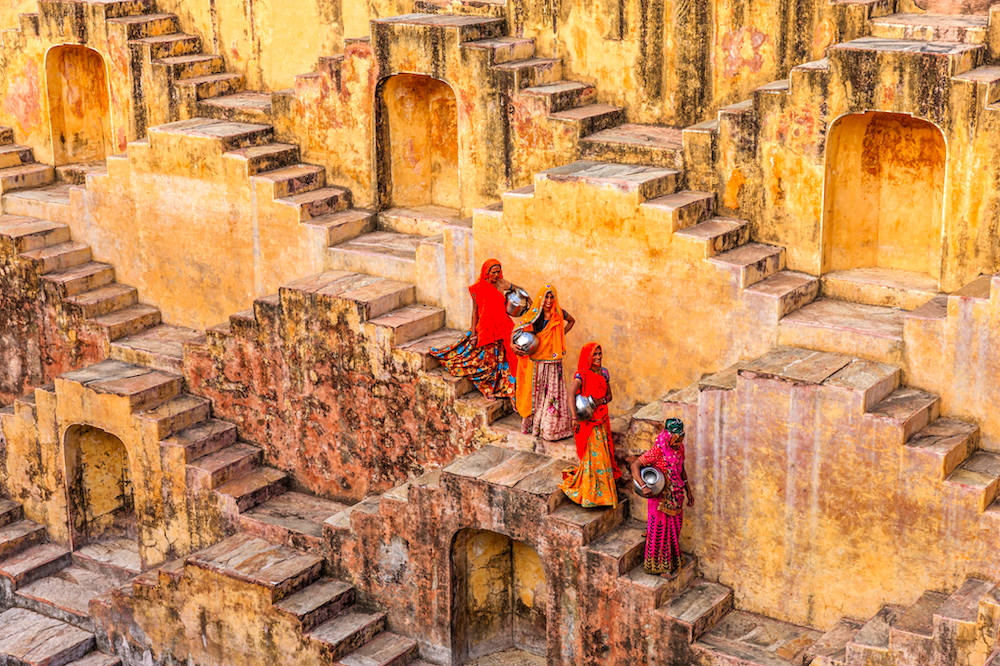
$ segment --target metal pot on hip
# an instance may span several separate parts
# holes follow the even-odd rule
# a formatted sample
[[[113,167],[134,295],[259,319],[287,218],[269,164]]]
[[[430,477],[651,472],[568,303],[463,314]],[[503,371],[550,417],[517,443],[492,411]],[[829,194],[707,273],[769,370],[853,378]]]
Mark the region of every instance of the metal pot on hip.
[[[521,329],[513,334],[511,343],[515,353],[521,356],[529,356],[537,350],[540,344],[538,337],[531,331],[527,329]]]
[[[506,311],[509,316],[514,317],[519,317],[523,316],[531,306],[531,299],[526,291],[518,287],[515,287],[506,293]]]
[[[637,494],[642,494],[641,485],[643,482],[651,491],[652,496],[658,495],[663,491],[666,481],[662,472],[658,469],[654,467],[645,467],[640,470],[640,474],[641,482],[638,478],[633,480],[634,488]]]
[[[590,396],[586,396],[577,394],[574,401],[576,410],[577,420],[582,421],[587,421],[592,417],[597,407],[594,399]]]

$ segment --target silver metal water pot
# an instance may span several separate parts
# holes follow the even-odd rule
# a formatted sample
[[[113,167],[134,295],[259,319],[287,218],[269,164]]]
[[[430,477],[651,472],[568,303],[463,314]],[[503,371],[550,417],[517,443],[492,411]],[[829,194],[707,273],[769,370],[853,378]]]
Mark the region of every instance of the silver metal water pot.
[[[531,305],[531,298],[525,290],[515,287],[506,293],[506,311],[509,316],[514,317],[522,317]]]
[[[574,400],[577,418],[580,421],[587,421],[592,417],[596,409],[596,404],[594,400],[591,396],[586,396],[577,394]]]
[[[512,341],[512,346],[516,354],[523,356],[529,356],[537,350],[540,344],[538,337],[531,331],[527,329],[522,329],[514,334]]]
[[[642,495],[641,484],[643,481],[647,487],[651,489],[653,496],[659,495],[663,490],[665,486],[665,478],[662,472],[658,469],[654,467],[645,467],[640,470],[640,475],[642,482],[638,479],[633,479],[634,488],[636,493]]]

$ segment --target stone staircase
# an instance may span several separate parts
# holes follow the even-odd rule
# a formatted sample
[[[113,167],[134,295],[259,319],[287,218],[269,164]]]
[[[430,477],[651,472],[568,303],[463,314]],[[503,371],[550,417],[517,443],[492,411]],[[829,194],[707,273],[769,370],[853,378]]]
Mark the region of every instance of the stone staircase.
[[[37,187],[51,183],[55,176],[53,167],[35,162],[34,152],[31,147],[16,144],[13,130],[8,127],[0,127],[0,195],[14,190]]]

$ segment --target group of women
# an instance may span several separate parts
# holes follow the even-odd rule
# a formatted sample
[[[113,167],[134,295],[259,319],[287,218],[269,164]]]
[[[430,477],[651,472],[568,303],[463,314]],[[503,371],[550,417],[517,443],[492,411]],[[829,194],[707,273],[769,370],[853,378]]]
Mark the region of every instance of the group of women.
[[[560,307],[556,288],[550,284],[541,288],[525,314],[515,324],[507,314],[505,294],[516,287],[503,278],[501,263],[493,258],[483,264],[478,281],[468,288],[474,304],[470,331],[450,347],[430,351],[452,375],[467,377],[489,399],[511,399],[522,420],[522,431],[552,442],[573,436],[580,463],[566,470],[561,488],[568,498],[584,507],[618,506],[617,480],[622,477],[614,456],[608,405],[612,400],[609,371],[603,366],[603,349],[595,342],[588,342],[581,350],[571,390],[568,394],[563,373],[563,359],[566,353],[565,336],[576,325],[573,317]],[[694,500],[684,469],[683,424],[677,419],[669,419],[653,447],[633,462],[630,470],[638,492],[647,497],[649,514],[644,566],[646,573],[673,576],[682,563],[679,539],[685,493],[690,506]],[[539,343],[531,355],[519,356],[511,342],[523,330],[531,331]],[[641,483],[641,466],[658,468],[665,479],[664,489],[654,495],[653,489]],[[596,406],[590,418],[577,419],[575,396],[589,396]]]

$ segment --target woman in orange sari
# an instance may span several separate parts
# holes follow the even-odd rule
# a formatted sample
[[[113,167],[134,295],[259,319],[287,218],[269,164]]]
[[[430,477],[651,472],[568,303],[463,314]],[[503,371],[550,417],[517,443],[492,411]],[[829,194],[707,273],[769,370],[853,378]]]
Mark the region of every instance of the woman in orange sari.
[[[563,373],[562,361],[565,354],[565,334],[571,330],[575,323],[573,317],[559,307],[557,292],[551,284],[540,289],[534,302],[534,307],[523,316],[514,330],[514,334],[523,329],[531,330],[539,339],[538,349],[527,358],[521,358],[517,372],[515,406],[522,419],[522,432],[540,437],[548,441],[554,441],[566,438],[573,434],[573,423]]]
[[[515,286],[503,279],[501,263],[494,259],[488,259],[482,266],[479,280],[468,288],[474,304],[470,331],[454,344],[444,349],[431,348],[430,353],[454,376],[469,378],[477,388],[488,398],[514,398],[514,382],[519,360],[510,346],[513,324],[507,313],[504,292]]]
[[[580,464],[565,471],[560,488],[568,498],[584,507],[617,506],[618,501],[615,480],[621,476],[615,460],[610,428],[608,405],[612,399],[608,370],[602,367],[602,348],[594,341],[585,345],[581,351],[571,394],[592,397],[597,406],[591,418],[576,425],[575,440]],[[575,404],[571,399],[570,406],[573,418],[577,418]]]

